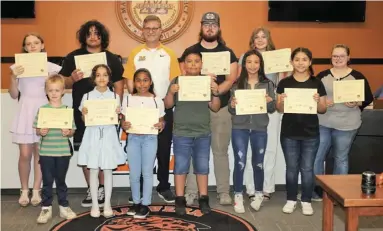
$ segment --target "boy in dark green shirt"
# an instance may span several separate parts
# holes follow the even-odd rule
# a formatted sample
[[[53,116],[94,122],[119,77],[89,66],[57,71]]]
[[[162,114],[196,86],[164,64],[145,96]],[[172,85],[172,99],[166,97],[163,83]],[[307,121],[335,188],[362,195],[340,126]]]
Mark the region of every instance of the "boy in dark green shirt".
[[[180,88],[178,82],[180,77],[177,77],[172,81],[167,94],[164,100],[166,109],[175,106],[174,119],[173,142],[173,150],[175,157],[175,165],[174,172],[175,178],[176,198],[175,205],[177,214],[181,215],[185,214],[186,201],[184,195],[184,190],[186,178],[189,170],[191,156],[193,159],[194,174],[196,174],[198,185],[199,195],[199,204],[201,211],[205,214],[210,212],[209,200],[207,192],[208,182],[211,137],[210,122],[210,110],[217,112],[220,108],[220,100],[218,96],[218,86],[215,81],[215,77],[206,76],[206,78],[211,78],[211,98],[210,102],[206,101],[180,101],[178,92]],[[191,51],[190,53],[185,55],[185,66],[186,76],[192,77],[200,75],[202,67],[202,57],[201,53]]]

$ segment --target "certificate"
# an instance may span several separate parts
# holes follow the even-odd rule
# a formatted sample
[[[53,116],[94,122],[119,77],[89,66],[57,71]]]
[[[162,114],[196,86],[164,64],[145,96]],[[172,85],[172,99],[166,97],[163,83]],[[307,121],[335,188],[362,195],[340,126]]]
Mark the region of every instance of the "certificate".
[[[229,51],[225,51],[223,52],[201,52],[203,65],[201,72],[203,75],[211,73],[217,75],[226,75],[230,74],[230,53]]]
[[[88,126],[107,125],[111,125],[118,124],[118,116],[116,112],[117,106],[117,101],[114,99],[105,99],[101,100],[86,100],[84,103],[84,107],[86,107],[88,111],[88,112],[85,116],[85,125]]]
[[[288,72],[293,70],[293,68],[291,64],[290,63],[291,49],[289,48],[284,48],[286,49],[281,49],[272,51],[268,51],[262,52],[262,56],[264,60],[264,66],[265,74],[283,72]]]
[[[18,78],[31,77],[47,77],[48,75],[48,68],[47,53],[43,52],[38,52],[40,53],[29,53],[15,54],[15,64],[17,65],[21,65],[24,69],[24,73],[16,77]]]
[[[343,80],[341,81],[334,81],[333,84],[333,99],[334,103],[356,102],[363,101],[365,100],[365,94],[364,90],[365,88],[364,84],[364,80]]]
[[[180,76],[178,79],[179,89],[178,96],[178,100],[181,101],[210,101],[211,99],[211,77],[209,76]]]
[[[266,89],[255,89],[253,90],[236,90],[235,93],[236,103],[237,101],[236,108],[236,115],[262,114],[267,113],[266,94]]]
[[[73,123],[73,109],[71,108],[65,108],[61,109],[53,108],[40,108],[39,111],[38,115],[37,128],[49,128],[68,129],[72,129]]]
[[[317,103],[314,99],[313,96],[317,93],[317,89],[313,89],[293,88],[285,88],[285,93],[287,97],[285,98],[284,105],[284,113],[306,114],[317,114]]]
[[[99,53],[90,54],[74,56],[75,60],[76,69],[80,69],[84,74],[84,78],[87,78],[91,76],[92,69],[97,65],[99,64],[103,64],[107,65],[106,53],[104,52]]]
[[[157,124],[159,121],[159,109],[157,108],[143,108],[131,107],[127,107],[125,116],[126,120],[127,121],[131,123],[131,128],[127,130],[127,133],[140,134],[152,134],[157,135],[158,133],[158,129],[154,127],[154,124]]]

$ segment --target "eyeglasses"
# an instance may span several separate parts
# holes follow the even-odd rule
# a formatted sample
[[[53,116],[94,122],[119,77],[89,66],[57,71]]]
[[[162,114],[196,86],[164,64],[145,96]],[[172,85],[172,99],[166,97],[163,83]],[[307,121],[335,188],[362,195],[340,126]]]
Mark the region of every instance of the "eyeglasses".
[[[335,59],[344,59],[348,56],[344,55],[339,55],[341,56],[336,55],[332,55],[332,58]]]
[[[214,23],[204,23],[202,26],[205,28],[210,28],[211,27],[213,29],[218,29],[219,25],[218,27],[218,24]]]
[[[160,28],[161,27],[155,27],[151,28],[147,27],[145,27],[142,29],[146,32],[150,32],[153,31],[154,33],[158,31]]]

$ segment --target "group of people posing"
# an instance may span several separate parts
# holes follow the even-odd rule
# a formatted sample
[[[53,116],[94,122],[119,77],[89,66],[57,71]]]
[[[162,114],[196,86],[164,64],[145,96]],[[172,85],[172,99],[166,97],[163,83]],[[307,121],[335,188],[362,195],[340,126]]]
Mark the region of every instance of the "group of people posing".
[[[160,198],[169,203],[175,203],[176,213],[180,215],[185,214],[187,205],[192,205],[197,199],[202,214],[209,214],[208,178],[211,147],[213,153],[214,171],[216,182],[217,198],[222,205],[233,205],[236,213],[245,213],[243,192],[245,183],[250,205],[257,212],[265,200],[270,200],[275,187],[276,144],[281,144],[286,164],[286,181],[287,201],[282,210],[286,213],[291,213],[296,209],[298,193],[298,176],[301,172],[301,208],[304,215],[313,215],[312,200],[321,200],[320,188],[315,187],[315,174],[324,174],[324,160],[330,148],[335,161],[334,174],[348,174],[348,152],[361,124],[361,110],[370,104],[373,98],[367,79],[359,72],[349,67],[350,49],[345,45],[339,44],[334,46],[331,52],[332,68],[315,75],[312,66],[313,55],[309,49],[300,47],[293,50],[291,54],[292,73],[265,74],[262,52],[276,50],[269,31],[265,28],[256,28],[251,36],[248,51],[239,59],[223,40],[219,15],[214,12],[207,12],[202,17],[198,42],[185,50],[179,60],[172,50],[162,44],[160,38],[162,32],[161,21],[157,16],[150,15],[145,18],[142,29],[145,43],[132,50],[124,67],[118,56],[107,50],[109,43],[109,33],[105,26],[97,21],[89,21],[82,25],[76,34],[82,47],[66,55],[61,67],[48,61],[49,77],[17,78],[24,70],[22,66],[12,65],[11,83],[9,93],[13,99],[18,99],[18,111],[11,129],[13,142],[20,146],[19,171],[21,185],[20,206],[26,206],[30,204],[43,206],[36,222],[45,224],[52,216],[52,188],[55,181],[61,217],[71,220],[77,216],[69,207],[65,178],[73,151],[69,138],[73,136],[73,148],[77,153],[78,165],[82,166],[88,189],[86,197],[82,202],[82,206],[91,208],[90,216],[97,217],[101,215],[99,207],[103,207],[102,216],[109,217],[114,216],[110,201],[113,185],[112,171],[127,161],[129,166],[133,208],[127,212],[136,218],[144,218],[150,213],[149,206],[152,202],[153,168],[156,158],[158,163],[157,178],[159,183],[156,189]],[[126,107],[159,108],[158,123],[152,125],[158,130],[158,135],[128,134],[126,152],[121,148],[116,125],[85,126],[84,117],[88,112],[85,100],[115,99],[118,106],[115,112],[120,119],[120,125],[125,132],[133,125],[124,116]],[[209,74],[211,81],[211,100],[207,102],[180,101],[178,95],[180,88],[178,76],[200,76],[202,68],[202,52],[230,52],[230,75]],[[67,108],[61,101],[65,88],[72,88],[74,123],[71,129],[36,128],[39,108]],[[317,93],[312,96],[317,104],[317,114],[302,114],[284,113],[284,101],[289,96],[285,92],[285,88],[315,88]],[[242,89],[266,89],[267,114],[237,115],[235,91]],[[365,95],[364,102],[333,103],[333,81],[364,79]],[[75,66],[75,56],[106,52],[107,65],[101,64],[94,67],[89,78]],[[42,37],[31,32],[23,38],[22,52],[46,52]],[[234,162],[233,178],[234,188],[234,204],[230,191],[230,175],[228,151],[230,140],[233,148]],[[169,177],[169,164],[172,141],[175,161],[174,174],[175,196],[170,188]],[[28,181],[32,156],[34,157],[34,181],[31,200],[29,196]],[[124,84],[130,94],[124,96]],[[44,186],[40,195],[41,179]],[[249,140],[252,152],[248,153]]]

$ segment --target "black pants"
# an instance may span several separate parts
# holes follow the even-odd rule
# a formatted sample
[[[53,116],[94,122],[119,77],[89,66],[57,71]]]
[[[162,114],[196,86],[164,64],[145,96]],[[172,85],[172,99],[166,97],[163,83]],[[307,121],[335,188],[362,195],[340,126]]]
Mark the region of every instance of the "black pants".
[[[56,184],[56,190],[58,198],[58,204],[66,208],[69,204],[67,198],[67,186],[65,182],[66,175],[68,170],[70,160],[70,156],[57,157],[45,156],[40,156],[40,160],[39,160],[42,173],[43,188],[42,189],[42,206],[46,207],[52,205],[53,197],[53,182],[57,183]]]
[[[170,189],[169,176],[169,167],[171,147],[172,140],[173,124],[173,109],[166,109],[164,118],[165,122],[165,127],[163,131],[158,135],[158,140],[157,161],[158,165],[157,174],[157,178],[159,182],[157,189],[156,187],[157,192],[162,192]]]

